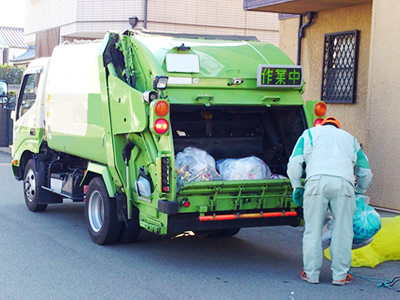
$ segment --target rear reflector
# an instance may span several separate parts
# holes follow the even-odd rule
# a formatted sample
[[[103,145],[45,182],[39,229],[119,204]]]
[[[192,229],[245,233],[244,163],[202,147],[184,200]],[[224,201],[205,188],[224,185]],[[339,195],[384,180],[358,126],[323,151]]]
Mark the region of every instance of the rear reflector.
[[[259,213],[237,214],[219,215],[201,216],[199,217],[199,221],[209,221],[228,220],[240,219],[251,218],[258,218],[279,217],[290,217],[297,216],[297,212],[295,211],[292,211],[288,212],[279,212]]]
[[[161,160],[161,188],[163,193],[167,193],[170,191],[169,178],[169,158],[167,157],[162,157]]]

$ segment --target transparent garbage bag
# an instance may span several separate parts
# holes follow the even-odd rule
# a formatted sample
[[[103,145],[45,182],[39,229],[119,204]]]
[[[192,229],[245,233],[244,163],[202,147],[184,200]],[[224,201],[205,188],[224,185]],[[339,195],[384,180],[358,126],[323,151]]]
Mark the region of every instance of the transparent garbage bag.
[[[387,261],[400,261],[400,216],[394,216],[396,217],[382,218],[382,227],[375,235],[371,243],[363,247],[352,250],[352,260],[351,267],[369,267],[373,268],[380,263]],[[330,248],[324,249],[324,254],[327,259],[331,259],[330,254]]]
[[[329,246],[331,242],[332,234],[333,223],[334,223],[332,218],[330,218],[327,223],[326,222],[323,228],[322,242],[328,245]],[[372,236],[371,238],[364,240],[355,240],[353,239],[352,249],[354,249],[362,247],[371,243],[374,237]]]
[[[244,180],[267,179],[271,179],[271,172],[268,166],[260,159],[254,156],[247,157],[238,159],[225,159],[217,161],[217,169],[221,175],[223,180]]]
[[[179,152],[176,156],[175,161],[175,166],[177,174],[178,186],[178,190],[183,182],[202,181],[215,181],[222,180],[221,176],[217,173],[215,166],[215,161],[213,157],[209,155],[206,151],[193,147],[185,147],[183,152]]]
[[[331,216],[329,216],[326,218],[327,222],[326,221],[323,227],[322,236],[322,242],[327,244],[330,245],[332,234],[333,220]]]
[[[283,175],[277,174],[272,174],[270,178],[271,179],[287,179],[289,178]]]
[[[353,242],[353,249],[359,248],[371,243],[373,239],[375,234],[380,230],[381,226],[381,218],[378,212],[374,208],[369,205],[370,197],[363,195],[356,195],[356,207],[353,218],[353,229],[354,233]],[[329,213],[323,228],[322,242],[330,244],[332,233],[332,229],[334,225],[334,221],[331,215]]]
[[[370,239],[378,232],[381,227],[381,218],[378,212],[374,208],[369,205],[370,199],[368,196],[362,195],[356,195],[356,209],[354,214],[353,225],[354,234],[353,243],[355,244],[359,244]]]

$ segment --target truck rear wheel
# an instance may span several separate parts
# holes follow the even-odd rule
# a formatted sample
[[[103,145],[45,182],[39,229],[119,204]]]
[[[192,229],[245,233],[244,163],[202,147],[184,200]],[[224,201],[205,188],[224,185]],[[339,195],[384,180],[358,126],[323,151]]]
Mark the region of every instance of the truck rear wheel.
[[[85,203],[85,218],[89,234],[93,242],[100,245],[103,245],[115,243],[120,235],[122,222],[118,222],[116,204],[115,199],[109,197],[103,180],[99,177],[95,177],[89,182]]]
[[[23,183],[24,187],[24,194],[25,202],[29,210],[33,212],[41,212],[47,209],[48,204],[39,204],[40,192],[40,185],[38,175],[36,169],[34,160],[30,159],[25,166],[24,179]]]

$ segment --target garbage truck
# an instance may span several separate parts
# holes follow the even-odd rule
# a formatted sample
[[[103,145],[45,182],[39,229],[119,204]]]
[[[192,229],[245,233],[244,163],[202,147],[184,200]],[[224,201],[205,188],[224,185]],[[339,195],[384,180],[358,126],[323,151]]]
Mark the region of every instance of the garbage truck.
[[[65,43],[56,47],[50,57],[33,60],[24,73],[15,111],[12,153],[12,170],[16,179],[22,181],[26,206],[33,212],[42,212],[50,205],[65,201],[84,202],[85,216],[89,236],[96,244],[128,243],[136,240],[141,229],[162,235],[176,234],[188,231],[207,233],[219,236],[232,236],[242,228],[252,227],[286,225],[297,226],[302,222],[302,210],[291,201],[292,189],[289,181],[285,176],[288,159],[297,139],[304,130],[317,124],[325,114],[323,102],[303,101],[304,84],[301,66],[296,65],[277,47],[254,38],[233,36],[193,36],[186,34],[164,34],[130,30],[122,33],[108,32],[102,40]],[[176,155],[189,147],[202,150],[215,160],[256,157],[264,162],[275,177],[233,180],[211,179],[180,181],[175,164]]]

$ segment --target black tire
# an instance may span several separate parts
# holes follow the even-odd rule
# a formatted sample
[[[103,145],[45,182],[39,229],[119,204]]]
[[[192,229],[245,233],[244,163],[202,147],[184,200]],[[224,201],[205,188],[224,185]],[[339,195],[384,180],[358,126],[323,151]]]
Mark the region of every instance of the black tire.
[[[40,181],[36,169],[34,160],[30,159],[27,163],[25,167],[23,184],[24,190],[24,194],[25,202],[29,210],[33,212],[42,212],[47,209],[48,204],[39,204],[40,192],[41,194]]]
[[[103,180],[99,177],[95,177],[89,182],[85,203],[85,216],[88,232],[93,242],[100,245],[112,244],[116,242],[121,232],[122,222],[118,222],[117,212],[115,199],[109,197]]]

